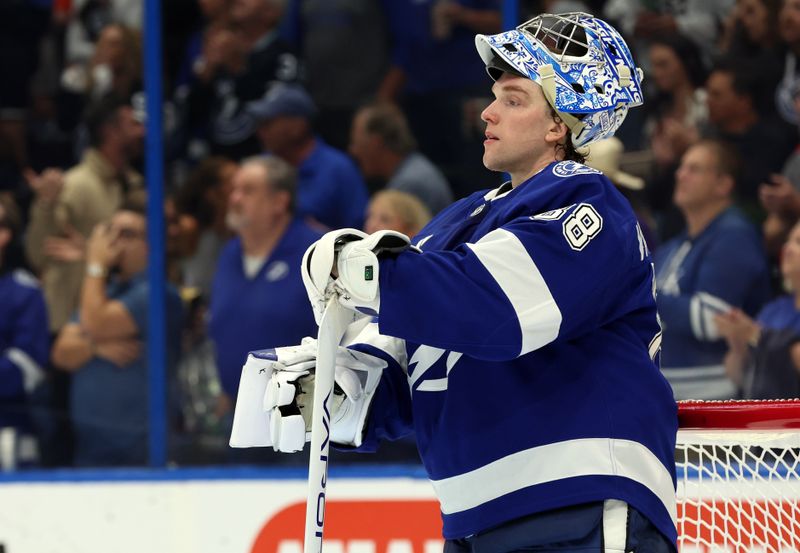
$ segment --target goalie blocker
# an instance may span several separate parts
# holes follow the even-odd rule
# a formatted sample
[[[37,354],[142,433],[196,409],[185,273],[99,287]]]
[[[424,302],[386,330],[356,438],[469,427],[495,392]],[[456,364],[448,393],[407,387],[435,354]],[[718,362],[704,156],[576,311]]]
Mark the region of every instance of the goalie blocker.
[[[269,447],[282,452],[298,452],[311,437],[311,419],[314,390],[317,344],[314,338],[305,338],[300,346],[284,347],[250,352],[243,368],[230,442],[231,447]],[[349,447],[359,447],[362,442],[363,431],[372,399],[380,379],[381,371],[386,365],[386,361],[362,352],[339,347],[336,363],[334,396],[331,403],[331,441],[339,445]]]
[[[316,340],[306,337],[300,345],[250,352],[242,371],[230,444],[234,447],[273,447],[276,451],[297,452],[310,440],[317,346]],[[328,298],[335,293],[340,302],[354,312],[352,320],[377,314],[379,307],[378,279],[379,275],[378,255],[397,253],[410,248],[408,236],[392,231],[381,231],[368,235],[356,229],[343,229],[329,232],[307,249],[302,262],[302,278],[319,324]],[[360,447],[370,402],[387,362],[362,352],[339,347],[336,362],[334,397],[331,405],[332,441],[343,446]]]

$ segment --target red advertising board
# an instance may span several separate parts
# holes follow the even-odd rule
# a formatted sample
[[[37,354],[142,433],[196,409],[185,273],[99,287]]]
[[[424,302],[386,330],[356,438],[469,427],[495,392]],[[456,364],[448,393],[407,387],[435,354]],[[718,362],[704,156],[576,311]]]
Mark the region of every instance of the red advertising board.
[[[428,553],[442,550],[441,530],[442,526],[438,502],[427,500],[403,500],[331,501],[327,504],[324,540],[327,548],[348,552],[355,548],[360,552],[389,553]],[[259,533],[250,553],[290,553],[301,550],[305,512],[305,504],[301,502],[286,507],[269,519]]]

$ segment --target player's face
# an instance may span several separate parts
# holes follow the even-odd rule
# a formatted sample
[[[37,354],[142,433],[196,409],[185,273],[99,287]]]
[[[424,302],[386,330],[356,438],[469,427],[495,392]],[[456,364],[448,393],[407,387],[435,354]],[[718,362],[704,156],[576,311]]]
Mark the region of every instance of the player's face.
[[[521,183],[554,159],[554,147],[544,139],[558,126],[554,121],[548,104],[539,85],[529,79],[505,73],[491,88],[496,99],[482,112],[481,117],[486,124],[483,162],[487,169],[509,173],[515,185]]]
[[[676,180],[673,198],[674,204],[684,211],[695,209],[716,200],[720,194],[719,189],[721,176],[718,168],[717,161],[713,152],[702,145],[698,145],[691,148],[685,153],[676,172]]]

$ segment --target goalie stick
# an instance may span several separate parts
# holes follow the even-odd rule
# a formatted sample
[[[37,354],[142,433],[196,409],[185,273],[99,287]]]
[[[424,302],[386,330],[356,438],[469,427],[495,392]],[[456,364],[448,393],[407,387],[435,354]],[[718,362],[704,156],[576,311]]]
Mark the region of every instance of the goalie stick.
[[[352,317],[352,312],[341,305],[335,293],[328,301],[319,325],[318,334],[318,346],[313,403],[309,466],[309,477],[304,536],[304,553],[321,553],[323,536],[331,425],[331,397],[333,393],[337,349]]]

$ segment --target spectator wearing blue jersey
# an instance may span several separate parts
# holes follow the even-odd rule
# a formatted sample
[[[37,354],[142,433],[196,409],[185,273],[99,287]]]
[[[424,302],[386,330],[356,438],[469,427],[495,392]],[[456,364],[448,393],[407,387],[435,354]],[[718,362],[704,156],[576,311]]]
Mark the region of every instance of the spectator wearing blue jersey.
[[[737,160],[731,150],[722,142],[704,139],[687,150],[676,173],[676,182],[673,200],[686,219],[686,230],[657,249],[654,258],[657,274],[659,312],[664,326],[661,363],[663,372],[672,386],[676,399],[729,399],[736,396],[736,387],[726,374],[723,362],[726,346],[713,317],[735,307],[753,317],[770,296],[769,272],[758,229],[732,204],[737,176]]]
[[[741,391],[743,399],[788,399],[800,396],[800,224],[795,224],[783,246],[780,266],[787,294],[767,304],[759,313],[755,320],[739,309],[734,309],[715,318],[717,325],[728,346],[725,362],[727,373]]]
[[[217,367],[223,391],[217,410],[220,416],[230,411],[232,398],[236,397],[243,358],[248,351],[262,345],[298,342],[305,336],[314,334],[316,327],[311,309],[307,304],[299,270],[301,257],[306,248],[321,235],[294,215],[296,172],[289,164],[274,156],[246,159],[234,175],[228,206],[227,224],[238,235],[226,244],[219,257],[211,291],[209,334],[215,346]]]
[[[199,152],[209,152],[238,160],[244,157],[258,153],[260,147],[254,133],[257,123],[248,111],[249,103],[260,98],[276,83],[295,82],[302,77],[301,64],[293,49],[280,36],[278,28],[285,9],[285,0],[237,0],[230,3],[229,13],[230,19],[208,29],[204,36],[203,53],[193,68],[194,74],[187,91],[178,93],[185,116],[182,129],[188,136],[188,152],[192,158]]]
[[[8,196],[0,195],[0,311],[3,315],[0,319],[0,432],[12,437],[12,450],[8,452],[0,451],[0,468],[7,469],[17,463],[30,463],[36,461],[36,449],[30,413],[29,397],[45,377],[45,367],[48,361],[50,341],[47,322],[47,312],[43,294],[36,280],[30,273],[14,266],[8,253],[14,245],[16,236],[20,229],[20,212]]]
[[[630,205],[603,173],[586,166],[577,148],[609,136],[621,125],[628,108],[641,104],[641,74],[621,36],[610,25],[587,14],[540,15],[508,33],[475,38],[479,54],[494,81],[494,100],[481,114],[486,124],[483,161],[487,169],[510,174],[510,181],[495,189],[478,192],[446,208],[417,234],[410,249],[407,237],[387,230],[369,236],[349,228],[328,233],[308,250],[301,270],[318,321],[330,298],[367,317],[358,336],[349,335],[337,358],[330,441],[363,451],[373,451],[382,439],[398,438],[414,430],[420,454],[441,506],[446,553],[504,553],[521,551],[669,553],[677,549],[674,447],[677,428],[676,404],[658,365],[660,337],[651,257]],[[255,393],[251,418],[243,395],[232,442],[248,446],[242,425],[260,430],[257,438],[284,452],[303,449],[308,421],[324,421],[324,413],[312,414],[314,343],[306,339],[300,346],[252,352],[245,369],[249,381],[266,387],[266,396]],[[270,408],[269,430],[264,430],[264,406]]]
[[[62,328],[53,347],[52,360],[58,368],[73,373],[70,398],[70,411],[75,437],[74,462],[76,466],[125,466],[145,464],[147,452],[148,410],[148,369],[143,342],[148,326],[149,289],[146,272],[148,251],[146,236],[145,203],[139,198],[134,198],[122,204],[109,221],[95,226],[86,246],[86,274],[83,281],[78,311],[71,321]],[[175,367],[179,352],[182,306],[176,290],[168,285],[166,300],[167,359],[168,367]]]
[[[264,150],[287,162],[297,169],[296,215],[301,218],[310,218],[328,228],[361,227],[368,198],[366,185],[354,162],[343,152],[327,144],[313,132],[312,123],[316,108],[309,94],[299,85],[275,84],[263,97],[249,105],[249,112],[258,123],[257,135]]]

